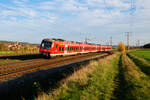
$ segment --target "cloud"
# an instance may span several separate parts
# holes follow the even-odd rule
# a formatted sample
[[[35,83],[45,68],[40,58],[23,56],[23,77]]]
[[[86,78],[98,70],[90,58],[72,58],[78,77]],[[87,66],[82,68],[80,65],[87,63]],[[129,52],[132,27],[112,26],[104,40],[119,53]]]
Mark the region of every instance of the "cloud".
[[[0,39],[7,38],[14,40],[20,40],[22,39],[26,41],[33,42],[40,42],[42,38],[47,37],[56,37],[72,40],[82,41],[83,37],[80,33],[91,33],[95,36],[97,41],[105,39],[111,36],[116,40],[113,41],[120,41],[124,38],[123,34],[127,31],[131,31],[131,25],[133,30],[135,39],[137,38],[147,42],[150,41],[150,39],[143,36],[149,36],[148,34],[150,31],[149,26],[150,28],[150,11],[149,0],[136,0],[134,9],[130,8],[130,0],[39,0],[35,1],[27,0],[14,0],[10,1],[6,0],[6,2],[0,2],[0,23],[2,23],[0,26],[0,35],[6,35],[5,37],[1,37]],[[33,37],[36,36],[38,37],[36,39],[26,38],[29,36]],[[13,33],[14,37],[16,34],[16,38],[11,38]],[[131,14],[132,11],[132,16]]]

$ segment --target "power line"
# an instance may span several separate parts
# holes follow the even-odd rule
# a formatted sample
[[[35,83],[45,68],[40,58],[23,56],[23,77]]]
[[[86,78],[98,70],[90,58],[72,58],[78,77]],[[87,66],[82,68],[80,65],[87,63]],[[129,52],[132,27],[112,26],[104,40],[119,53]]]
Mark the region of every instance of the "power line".
[[[107,5],[105,0],[104,0],[104,4],[107,11],[108,10],[109,15],[113,18],[113,16]]]
[[[131,0],[130,9],[130,16],[132,17],[131,20],[133,20],[134,13],[136,9],[135,0]],[[133,23],[132,21],[131,23]]]

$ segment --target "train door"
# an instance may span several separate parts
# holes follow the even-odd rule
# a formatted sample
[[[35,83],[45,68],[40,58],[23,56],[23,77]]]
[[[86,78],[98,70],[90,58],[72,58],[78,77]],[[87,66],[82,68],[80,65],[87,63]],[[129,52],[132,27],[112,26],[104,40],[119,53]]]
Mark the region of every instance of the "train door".
[[[69,45],[65,44],[65,49],[64,54],[67,54],[68,46]]]

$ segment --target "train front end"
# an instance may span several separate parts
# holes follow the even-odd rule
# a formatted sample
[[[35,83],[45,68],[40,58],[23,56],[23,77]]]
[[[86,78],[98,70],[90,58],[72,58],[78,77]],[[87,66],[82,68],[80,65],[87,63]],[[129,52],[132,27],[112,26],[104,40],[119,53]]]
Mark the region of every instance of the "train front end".
[[[50,57],[52,45],[53,41],[49,39],[43,39],[40,46],[40,52],[43,56]]]

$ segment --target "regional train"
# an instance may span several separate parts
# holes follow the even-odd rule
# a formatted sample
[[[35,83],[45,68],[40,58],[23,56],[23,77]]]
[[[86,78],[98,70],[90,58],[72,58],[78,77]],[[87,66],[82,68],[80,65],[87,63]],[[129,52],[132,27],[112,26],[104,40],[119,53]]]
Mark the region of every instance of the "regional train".
[[[43,39],[40,46],[40,53],[44,56],[49,57],[61,55],[60,56],[68,55],[72,55],[85,53],[94,52],[99,52],[110,51],[112,50],[112,46],[106,46],[98,44],[80,43],[82,42],[79,42],[67,41],[60,39]]]

